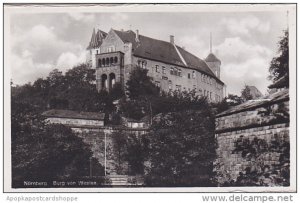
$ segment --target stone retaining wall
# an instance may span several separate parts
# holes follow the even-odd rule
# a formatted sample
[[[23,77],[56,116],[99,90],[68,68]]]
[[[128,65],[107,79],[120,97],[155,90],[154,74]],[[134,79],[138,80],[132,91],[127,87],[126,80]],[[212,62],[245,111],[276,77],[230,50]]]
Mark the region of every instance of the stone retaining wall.
[[[220,185],[228,184],[231,185],[235,183],[239,177],[246,177],[242,174],[250,174],[254,172],[258,174],[264,174],[264,170],[268,171],[275,176],[280,176],[284,167],[287,166],[289,171],[289,103],[288,96],[283,100],[263,102],[259,101],[257,107],[255,101],[250,101],[220,114],[216,118],[216,137],[218,145],[217,151],[217,158],[214,164],[214,169],[217,175],[216,177],[217,181]],[[264,177],[260,180],[262,185],[272,186],[278,183],[267,183],[268,176],[265,180]]]
[[[112,175],[124,175],[128,174],[129,167],[127,161],[122,161],[120,167],[118,165],[118,159],[117,152],[114,151],[113,133],[119,130],[118,129],[110,128],[77,128],[73,127],[72,129],[76,134],[78,136],[82,138],[85,143],[89,145],[93,153],[93,157],[97,159],[100,164],[104,167],[105,163],[105,133],[106,135],[106,168],[107,174]],[[132,130],[128,130],[129,133],[133,133],[137,136],[145,133],[145,131]],[[119,170],[116,169],[119,168]]]
[[[267,149],[271,144],[271,143],[276,141],[283,142],[289,142],[289,124],[276,124],[278,125],[273,125],[242,130],[228,132],[217,134],[218,147],[217,150],[218,157],[215,163],[216,167],[216,171],[221,175],[218,180],[219,183],[230,182],[233,180],[236,181],[239,173],[245,171],[248,167],[252,170],[259,170],[260,165],[267,166],[271,167],[279,164],[280,155],[279,153],[270,151],[262,154],[259,158],[259,160],[255,159],[246,159],[242,156],[242,152],[235,153],[236,143],[238,139],[242,137],[247,138],[251,141],[256,138],[264,139],[267,143]]]

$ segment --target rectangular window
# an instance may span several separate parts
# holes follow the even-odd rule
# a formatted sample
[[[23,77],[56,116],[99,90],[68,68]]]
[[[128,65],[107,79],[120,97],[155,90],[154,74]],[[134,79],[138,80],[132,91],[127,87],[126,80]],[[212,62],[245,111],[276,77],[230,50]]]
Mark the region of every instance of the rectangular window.
[[[190,73],[188,73],[188,79],[190,79]]]
[[[180,76],[181,78],[182,74],[182,70],[180,68],[178,71],[178,76]]]
[[[166,74],[166,69],[163,65],[162,67],[162,73],[165,74]]]
[[[192,73],[192,78],[195,79],[196,78],[196,74],[194,70]]]
[[[174,68],[174,75],[178,75],[178,69],[176,68]]]
[[[176,85],[176,89],[177,91],[181,91],[181,85]]]
[[[107,52],[114,52],[115,51],[115,47],[114,46],[110,46],[107,48]]]
[[[168,83],[169,90],[172,90],[172,81],[170,79]]]
[[[172,66],[170,69],[170,74],[173,75],[174,73],[174,68]]]
[[[138,62],[138,67],[141,67],[141,61],[140,60],[136,61]]]
[[[146,66],[147,62],[146,61],[142,61],[142,68],[145,69],[146,69]]]
[[[157,64],[155,67],[156,72],[159,73],[159,66]]]

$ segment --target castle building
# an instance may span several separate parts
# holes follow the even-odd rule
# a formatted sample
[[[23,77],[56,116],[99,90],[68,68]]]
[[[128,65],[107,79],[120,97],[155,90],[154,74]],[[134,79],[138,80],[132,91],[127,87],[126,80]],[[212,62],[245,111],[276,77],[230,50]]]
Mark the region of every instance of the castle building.
[[[99,91],[104,89],[109,91],[117,82],[124,87],[130,75],[130,72],[137,66],[148,70],[148,74],[156,85],[160,87],[163,91],[195,91],[197,95],[206,96],[211,102],[218,102],[222,100],[224,96],[225,85],[220,78],[220,70],[221,62],[212,52],[203,60],[185,50],[185,49],[175,44],[174,36],[170,35],[170,41],[168,42],[151,38],[140,34],[138,30],[134,33],[132,30],[124,31],[120,31],[112,29],[107,33],[100,30],[96,31],[94,30],[87,51],[87,61],[92,67],[96,69],[96,84]]]

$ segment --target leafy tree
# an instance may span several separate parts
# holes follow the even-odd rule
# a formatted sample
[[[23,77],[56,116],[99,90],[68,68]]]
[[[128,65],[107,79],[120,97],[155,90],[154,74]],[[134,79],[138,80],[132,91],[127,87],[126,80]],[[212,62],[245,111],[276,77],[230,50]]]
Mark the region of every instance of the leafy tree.
[[[147,159],[148,155],[148,147],[149,143],[148,139],[146,139],[147,134],[141,134],[137,135],[133,133],[128,133],[127,138],[126,146],[127,148],[127,152],[126,159],[128,162],[129,166],[129,170],[128,174],[131,175],[139,175],[144,174],[144,164]]]
[[[12,100],[12,144],[12,181],[13,187],[25,187],[22,183],[26,180],[33,181],[51,181],[55,179],[76,178],[89,175],[89,160],[92,156],[92,153],[87,145],[83,143],[82,139],[74,135],[71,129],[62,125],[54,124],[45,124],[43,120],[35,107],[29,104]]]
[[[65,77],[68,82],[68,85],[71,86],[88,86],[94,83],[95,81],[95,70],[90,68],[85,64],[81,64],[79,65],[74,67],[66,72]]]
[[[114,108],[112,103],[114,99],[121,97],[122,93],[119,88],[118,84],[116,84],[116,88],[114,88],[111,96],[106,93],[96,91],[95,78],[94,70],[90,69],[87,65],[81,64],[69,70],[64,74],[57,69],[51,71],[46,79],[39,78],[32,84],[26,84],[22,86],[12,86],[12,99],[21,101],[35,105],[42,111],[46,110],[50,108],[65,109],[81,111],[94,111],[111,112]],[[109,101],[108,97],[112,98]]]
[[[146,161],[148,153],[148,139],[146,139],[145,134],[141,134],[137,135],[137,134],[126,131],[121,130],[113,133],[112,136],[113,149],[114,153],[114,161],[117,172],[119,174],[140,175],[144,173],[144,162]]]
[[[233,94],[230,94],[226,97],[220,102],[216,104],[215,105],[216,109],[216,113],[220,113],[226,110],[227,110],[233,106],[239,105],[239,104],[243,103],[243,98],[242,98],[238,96]]]
[[[233,106],[238,105],[242,103],[243,103],[243,98],[240,97],[236,95],[232,94],[228,94],[227,98],[225,98],[229,105],[229,106]]]
[[[194,111],[185,111],[163,114],[158,118],[154,119],[155,120],[150,131],[149,140],[149,159],[150,165],[147,169],[148,173],[146,176],[146,185],[151,186],[167,187],[170,186],[211,186],[210,179],[213,173],[212,174],[213,161],[216,155],[215,150],[216,144],[214,136],[214,121],[213,116],[209,107],[203,104],[202,110]]]
[[[284,35],[280,40],[278,44],[278,56],[274,57],[270,63],[269,72],[270,73],[269,78],[270,79],[274,82],[284,76],[289,76],[289,34],[287,30],[285,30],[284,33]],[[288,85],[288,78],[287,80],[287,87]]]
[[[123,98],[125,94],[121,84],[117,82],[116,84],[115,82],[115,84],[109,93],[111,98],[113,99],[111,100],[117,100],[122,98],[122,96]]]
[[[115,157],[114,164],[115,162],[116,168],[115,166],[117,174],[126,174],[127,170],[125,173],[124,169],[124,165],[126,157],[127,149],[126,147],[127,137],[124,131],[117,131],[113,133],[112,134],[112,144]]]
[[[251,95],[251,91],[248,85],[245,85],[244,89],[242,89],[241,93],[241,97],[245,100],[243,101],[247,101],[253,99],[253,96]]]
[[[128,97],[131,99],[135,99],[141,96],[148,95],[159,95],[159,88],[152,83],[151,79],[147,74],[148,70],[137,67],[135,67],[132,71],[130,75],[129,79],[126,84],[126,88]]]
[[[150,105],[145,98],[140,97],[140,98],[133,100],[128,100],[125,98],[121,99],[119,105],[120,105],[120,109],[119,109],[122,115],[128,118],[130,118],[138,120],[142,118],[147,115],[149,107],[148,109],[149,104]]]

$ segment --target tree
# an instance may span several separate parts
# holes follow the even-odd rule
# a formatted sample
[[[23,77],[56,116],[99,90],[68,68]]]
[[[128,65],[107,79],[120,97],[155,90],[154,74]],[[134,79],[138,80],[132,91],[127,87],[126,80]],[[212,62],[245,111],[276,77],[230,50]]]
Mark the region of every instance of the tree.
[[[148,173],[146,176],[146,185],[149,186],[167,187],[176,186],[211,186],[210,178],[213,176],[213,161],[216,155],[215,150],[216,144],[214,136],[214,120],[210,108],[207,106],[203,105],[202,110],[196,111],[185,111],[163,114],[154,122],[149,134],[149,159],[150,165],[147,169]]]
[[[129,79],[126,84],[126,88],[128,97],[131,99],[135,99],[141,96],[148,95],[159,95],[159,88],[152,83],[151,79],[147,74],[148,70],[137,67],[135,67],[132,71],[130,75]]]
[[[70,178],[77,178],[89,175],[89,160],[92,156],[92,153],[88,146],[79,137],[75,136],[71,129],[62,125],[56,124],[45,124],[35,107],[29,104],[24,103],[12,100],[12,135],[11,133],[12,139],[12,181],[13,187],[25,187],[22,183],[26,180],[31,181],[49,181]]]
[[[116,168],[118,174],[139,175],[144,174],[144,162],[146,161],[148,153],[148,139],[146,139],[145,134],[141,134],[137,135],[134,133],[129,132],[120,130],[113,133],[112,136],[112,140],[114,153],[114,161]]]
[[[278,56],[274,57],[270,63],[269,72],[270,73],[269,78],[271,80],[274,82],[279,79],[283,77],[283,76],[287,76],[288,78],[289,72],[289,34],[287,30],[284,31],[284,36],[282,37],[281,38],[278,44]],[[287,78],[287,82],[288,84],[288,80]]]
[[[251,93],[251,90],[248,85],[245,85],[244,89],[242,89],[241,93],[241,97],[245,100],[243,101],[247,101],[253,99],[253,97]]]
[[[237,95],[232,94],[228,94],[227,98],[225,98],[229,105],[229,106],[233,106],[238,105],[242,103],[243,103],[243,98],[242,98]]]
[[[92,85],[95,81],[95,70],[88,67],[87,64],[81,64],[77,66],[76,66],[69,70],[65,73],[65,77],[68,82],[68,85],[71,86],[87,86]]]

